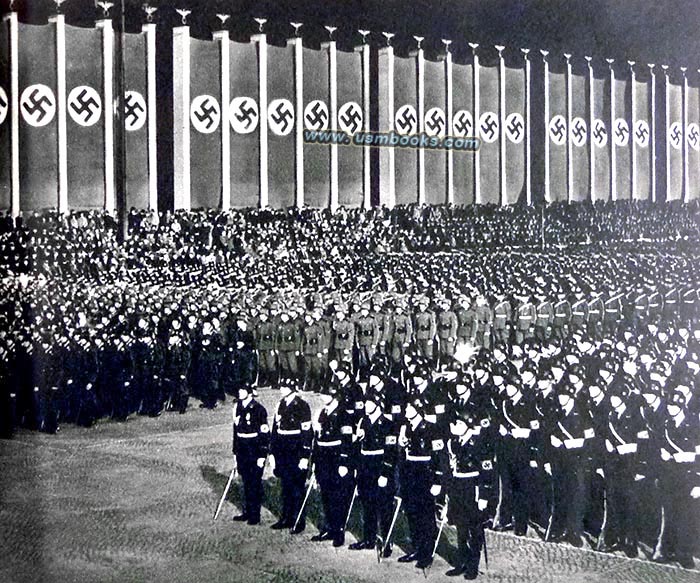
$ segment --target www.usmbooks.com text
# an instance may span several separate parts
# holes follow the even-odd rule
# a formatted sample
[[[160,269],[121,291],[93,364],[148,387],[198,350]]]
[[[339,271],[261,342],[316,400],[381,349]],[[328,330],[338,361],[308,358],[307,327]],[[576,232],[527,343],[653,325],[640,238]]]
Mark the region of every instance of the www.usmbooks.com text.
[[[405,135],[399,134],[393,131],[385,132],[357,132],[352,135],[345,132],[328,130],[324,131],[304,130],[304,141],[308,143],[325,145],[334,144],[349,146],[389,147],[402,148],[419,148],[440,150],[477,151],[481,143],[479,139],[471,137],[441,136],[430,136],[424,133]]]

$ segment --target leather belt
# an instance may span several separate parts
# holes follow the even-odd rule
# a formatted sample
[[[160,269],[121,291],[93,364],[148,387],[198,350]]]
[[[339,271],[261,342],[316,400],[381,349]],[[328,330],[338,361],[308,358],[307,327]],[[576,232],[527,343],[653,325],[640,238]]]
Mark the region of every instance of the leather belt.
[[[406,460],[409,461],[423,462],[427,462],[431,460],[431,456],[412,455],[407,452],[406,455]]]
[[[341,440],[336,440],[332,441],[317,441],[317,445],[318,445],[322,447],[334,447],[339,446],[343,443],[342,442]]]
[[[480,476],[480,472],[478,471],[464,472],[460,472],[454,471],[452,475],[456,478],[472,478]]]
[[[291,436],[292,435],[300,435],[301,433],[301,429],[287,430],[278,429],[277,432],[281,435]]]
[[[385,453],[384,449],[372,450],[367,450],[361,449],[360,453],[363,455],[368,456],[372,456],[381,455]]]
[[[237,433],[237,437],[248,439],[253,438],[258,436],[259,435],[258,431],[253,433]]]

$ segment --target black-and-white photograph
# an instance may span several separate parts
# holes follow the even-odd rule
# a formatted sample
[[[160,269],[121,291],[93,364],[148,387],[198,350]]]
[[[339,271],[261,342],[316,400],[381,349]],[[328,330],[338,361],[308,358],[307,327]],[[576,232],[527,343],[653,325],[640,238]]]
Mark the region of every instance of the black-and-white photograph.
[[[0,582],[11,583],[370,583],[474,580],[507,583],[700,583],[700,3],[684,0],[0,0]]]

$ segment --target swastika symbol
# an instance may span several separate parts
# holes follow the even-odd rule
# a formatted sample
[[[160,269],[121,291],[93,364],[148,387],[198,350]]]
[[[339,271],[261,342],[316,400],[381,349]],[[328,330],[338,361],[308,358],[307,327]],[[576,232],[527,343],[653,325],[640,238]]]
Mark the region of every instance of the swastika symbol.
[[[291,132],[294,126],[294,122],[295,118],[294,109],[290,101],[285,99],[275,99],[269,103],[268,110],[268,123],[271,131],[278,136],[286,136]]]
[[[525,132],[525,125],[523,117],[519,112],[513,112],[507,116],[505,128],[508,139],[512,142],[518,144],[523,140]]]
[[[681,124],[678,122],[674,122],[669,128],[668,133],[668,137],[669,141],[674,149],[680,149],[682,141],[683,135]]]
[[[453,118],[453,134],[458,137],[463,137],[471,135],[473,126],[471,112],[464,110],[458,110]]]
[[[363,113],[359,104],[355,102],[347,102],[340,107],[338,115],[339,126],[341,130],[351,135],[353,135],[361,129],[363,121]]]
[[[215,132],[219,126],[220,118],[220,110],[218,102],[213,96],[207,95],[200,95],[193,100],[191,106],[191,121],[194,128],[199,132],[205,134],[209,134]]]
[[[100,97],[92,87],[86,86],[80,86],[73,89],[68,96],[68,108],[70,115],[74,122],[83,127],[90,127],[97,123],[101,116],[102,107]]]
[[[648,123],[644,120],[636,120],[634,128],[634,139],[636,144],[641,147],[645,147],[648,145],[650,133]]]
[[[570,127],[572,143],[578,147],[582,146],[586,143],[587,139],[587,126],[586,121],[579,117],[577,117],[572,120],[571,129]]]
[[[696,151],[700,149],[700,128],[697,123],[690,123],[687,128],[687,140],[692,149]]]
[[[48,86],[40,84],[36,84],[26,88],[23,92],[20,101],[21,109],[23,117],[28,124],[35,127],[41,127],[50,123],[55,116],[56,108],[56,101],[53,92]]]
[[[626,120],[619,118],[615,120],[615,129],[613,138],[615,143],[617,147],[623,147],[627,145],[629,140],[629,135],[630,133],[628,124]]]
[[[238,134],[248,134],[253,132],[258,127],[259,113],[257,102],[253,98],[242,96],[234,98],[231,102],[229,108],[231,128]]]
[[[483,141],[487,143],[493,143],[499,138],[499,121],[497,116],[495,113],[486,111],[480,116],[479,123],[480,133]]]
[[[431,136],[438,136],[444,135],[446,122],[445,115],[441,108],[435,107],[427,111],[425,115],[424,122],[426,133]]]
[[[4,122],[7,116],[8,111],[9,107],[9,101],[6,93],[4,88],[0,87],[0,126]]]
[[[124,113],[125,129],[131,132],[140,130],[145,124],[147,117],[147,110],[145,101],[142,95],[135,91],[127,91],[124,97]]]
[[[594,128],[592,133],[594,140],[595,145],[600,148],[604,147],[607,143],[608,137],[607,130],[604,122],[600,119],[596,119],[594,123]]]
[[[556,115],[550,120],[549,127],[550,140],[556,145],[560,145],[564,144],[567,138],[567,127],[565,118],[561,115]]]
[[[397,132],[401,135],[406,135],[415,134],[417,131],[417,114],[415,109],[410,103],[402,106],[396,111],[395,118],[395,125]]]
[[[324,102],[319,100],[315,100],[306,105],[304,116],[305,127],[310,130],[314,130],[318,131],[327,129],[329,118],[328,108]]]

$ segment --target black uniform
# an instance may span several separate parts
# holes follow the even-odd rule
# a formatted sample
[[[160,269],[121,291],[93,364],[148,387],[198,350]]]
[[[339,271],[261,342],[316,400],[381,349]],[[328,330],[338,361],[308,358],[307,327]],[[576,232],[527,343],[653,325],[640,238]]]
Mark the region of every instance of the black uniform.
[[[239,401],[234,405],[233,416],[233,444],[232,451],[236,457],[237,467],[243,483],[245,503],[242,516],[251,524],[258,524],[260,520],[260,513],[263,495],[262,477],[264,461],[268,454],[270,431],[267,417],[267,412],[263,405],[253,399],[245,406]]]

